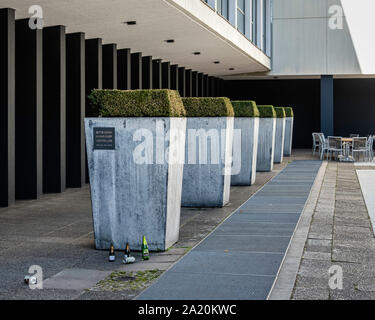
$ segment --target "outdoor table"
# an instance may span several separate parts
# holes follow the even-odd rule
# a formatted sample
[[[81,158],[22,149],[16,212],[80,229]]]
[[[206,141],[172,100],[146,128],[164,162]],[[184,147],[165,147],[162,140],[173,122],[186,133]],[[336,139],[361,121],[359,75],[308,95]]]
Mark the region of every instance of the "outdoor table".
[[[338,157],[340,162],[354,162],[354,158],[350,155],[350,149],[352,145],[353,141],[353,138],[342,138],[341,141],[342,139],[343,154]]]

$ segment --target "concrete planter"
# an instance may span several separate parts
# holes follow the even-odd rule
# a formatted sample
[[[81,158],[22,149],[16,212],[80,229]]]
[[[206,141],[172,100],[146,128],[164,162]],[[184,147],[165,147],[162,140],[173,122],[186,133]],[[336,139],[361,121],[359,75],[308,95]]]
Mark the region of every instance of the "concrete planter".
[[[285,130],[284,149],[284,156],[291,156],[292,148],[293,128],[294,121],[294,117],[289,117],[285,118]]]
[[[254,184],[256,177],[257,151],[258,147],[259,121],[259,117],[251,118],[241,118],[239,117],[234,119],[234,130],[235,128],[233,143],[233,164],[231,182],[231,186],[248,186]],[[241,135],[238,138],[237,135]]]
[[[221,207],[229,202],[231,173],[232,153],[233,131],[234,121],[233,117],[200,117],[187,119],[187,127],[185,161],[183,178],[182,197],[182,206],[187,207]]]
[[[165,250],[171,246],[178,240],[179,234],[182,179],[185,148],[186,118],[86,118],[85,123],[88,163],[89,170],[96,249],[108,249],[112,242],[116,249],[124,249],[127,241],[131,248],[137,250],[141,249],[142,235],[146,236],[150,250]],[[96,132],[102,128],[114,130],[115,140],[115,150],[97,150],[98,146],[102,148]],[[165,151],[169,143],[169,150]]]
[[[287,118],[276,118],[276,125],[275,142],[274,163],[281,163],[283,160],[284,147],[285,129],[285,119]]]
[[[259,121],[258,149],[257,156],[257,172],[267,172],[272,171],[273,167],[274,159],[275,141],[276,127],[276,118],[260,118]]]

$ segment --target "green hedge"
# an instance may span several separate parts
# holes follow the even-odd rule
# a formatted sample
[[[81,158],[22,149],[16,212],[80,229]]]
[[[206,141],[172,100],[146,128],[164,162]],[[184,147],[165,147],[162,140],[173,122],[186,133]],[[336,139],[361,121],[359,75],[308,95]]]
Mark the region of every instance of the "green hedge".
[[[274,107],[276,113],[276,117],[279,118],[285,118],[286,116],[286,115],[285,111],[283,107]]]
[[[285,113],[287,118],[288,117],[294,117],[294,115],[293,108],[289,107],[284,107]]]
[[[173,90],[104,90],[94,89],[88,97],[90,104],[90,108],[89,112],[91,116],[96,117],[100,116],[103,117],[185,117],[186,113],[180,96],[178,92]]]
[[[271,105],[263,105],[259,106],[258,104],[258,108],[260,115],[261,118],[276,118],[276,113],[274,107]]]
[[[234,110],[234,113],[235,117],[259,117],[259,111],[258,109],[255,101],[232,101],[232,105]]]
[[[186,116],[189,117],[233,117],[234,113],[232,105],[229,99],[224,97],[209,97],[207,98],[182,98],[183,103],[186,110]]]

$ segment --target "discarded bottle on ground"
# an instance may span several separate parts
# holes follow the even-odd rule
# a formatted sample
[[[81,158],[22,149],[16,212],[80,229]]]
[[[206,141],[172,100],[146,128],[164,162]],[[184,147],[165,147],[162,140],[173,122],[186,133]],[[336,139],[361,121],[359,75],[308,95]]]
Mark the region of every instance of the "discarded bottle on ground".
[[[124,258],[123,263],[125,264],[129,264],[135,262],[135,258],[133,257],[131,257],[130,252],[130,247],[128,243],[126,243],[126,246],[124,254]]]
[[[113,244],[111,244],[109,252],[109,262],[114,262],[116,258],[115,257],[115,253]]]
[[[147,242],[145,236],[143,236],[142,247],[142,258],[145,260],[149,260],[149,252]]]

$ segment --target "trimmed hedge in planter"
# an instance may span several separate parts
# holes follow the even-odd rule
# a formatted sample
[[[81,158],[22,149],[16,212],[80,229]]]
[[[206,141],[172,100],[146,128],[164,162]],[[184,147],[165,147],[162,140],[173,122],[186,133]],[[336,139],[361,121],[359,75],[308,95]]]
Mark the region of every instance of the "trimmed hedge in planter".
[[[285,131],[284,148],[284,156],[290,156],[292,151],[292,141],[293,135],[294,117],[294,113],[292,108],[290,107],[284,107],[284,108],[286,115]]]
[[[234,112],[234,116],[237,117],[259,117],[259,111],[255,101],[232,101],[232,104]]]
[[[294,117],[294,115],[293,108],[289,107],[284,107],[285,113],[287,118],[288,117]]]
[[[257,171],[264,172],[272,171],[273,167],[274,159],[275,146],[276,126],[276,113],[275,108],[271,105],[263,105],[258,107],[260,113],[259,132],[258,142],[257,161]]]
[[[284,150],[285,132],[285,125],[286,121],[284,108],[280,107],[275,107],[276,115],[277,113],[276,124],[275,142],[274,163],[282,163],[283,159]]]
[[[165,89],[159,90],[108,90],[94,89],[88,97],[90,101],[91,114],[101,117],[186,117],[186,112],[178,91]]]
[[[258,105],[259,115],[260,118],[276,118],[276,113],[274,107],[271,105]]]
[[[286,116],[285,109],[282,107],[274,107],[276,113],[276,117],[279,118],[285,118]]]
[[[178,92],[169,90],[139,90],[131,91],[109,90],[94,90],[90,96],[97,113],[100,117],[85,118],[85,128],[92,207],[94,224],[95,244],[97,249],[108,249],[112,242],[116,250],[124,250],[127,242],[136,250],[141,250],[142,235],[146,236],[150,250],[165,250],[178,241],[179,234],[181,199],[185,146],[186,123],[185,112]],[[155,142],[160,148],[154,148]],[[158,139],[158,134],[163,139]]]
[[[225,97],[209,97],[205,98],[182,98],[182,101],[185,108],[187,117],[233,117],[234,113],[232,105],[229,99]]]
[[[222,207],[229,202],[231,172],[234,114],[232,105],[228,98],[182,98],[187,114],[187,127],[185,157],[185,163],[183,173],[182,196],[181,205],[184,207]]]

